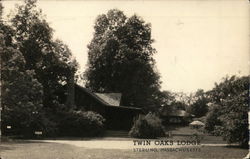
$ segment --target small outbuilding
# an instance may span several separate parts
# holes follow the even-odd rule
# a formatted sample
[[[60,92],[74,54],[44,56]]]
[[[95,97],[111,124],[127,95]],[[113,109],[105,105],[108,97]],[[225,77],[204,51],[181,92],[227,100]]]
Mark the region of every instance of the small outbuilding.
[[[197,120],[192,122],[188,125],[192,128],[193,128],[197,129],[202,127],[206,124],[202,123],[204,122],[198,121]]]
[[[187,113],[186,111],[177,109],[177,110],[175,109],[168,111],[169,110],[165,111],[163,110],[161,113],[161,118],[162,118],[164,123],[167,124],[184,124],[188,123],[191,119],[192,118],[191,114]]]

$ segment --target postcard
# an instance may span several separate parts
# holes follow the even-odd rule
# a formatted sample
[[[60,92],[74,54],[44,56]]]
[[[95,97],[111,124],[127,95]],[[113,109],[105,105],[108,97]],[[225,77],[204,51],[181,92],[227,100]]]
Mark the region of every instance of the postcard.
[[[2,0],[0,4],[0,45],[1,63],[0,148],[0,159],[128,159],[163,159],[168,158],[172,159],[249,158],[248,144],[249,140],[249,70],[250,49],[249,44],[249,2],[245,0],[234,1],[230,0],[155,0],[93,0]]]

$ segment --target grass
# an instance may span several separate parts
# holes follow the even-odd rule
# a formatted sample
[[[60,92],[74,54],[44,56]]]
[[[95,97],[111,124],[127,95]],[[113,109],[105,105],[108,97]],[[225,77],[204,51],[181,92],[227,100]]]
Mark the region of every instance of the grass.
[[[133,152],[131,148],[131,150],[120,150],[112,149],[114,150],[100,149],[90,149],[63,144],[52,143],[32,142],[7,142],[1,144],[0,149],[0,155],[2,159],[63,159],[149,159],[153,158],[158,159],[177,159],[200,158],[226,158],[230,159],[243,158],[248,152],[248,150],[235,147],[201,147],[199,152],[154,152]]]
[[[99,138],[82,139],[76,138],[71,139],[69,138],[59,140],[69,140],[70,143],[77,142],[84,142],[85,146],[89,144],[101,144],[103,145],[92,148],[85,148],[87,147],[66,143],[53,143],[34,141],[21,140],[5,141],[0,144],[0,158],[3,159],[152,159],[150,158],[159,159],[196,159],[200,158],[205,159],[219,158],[236,159],[241,159],[247,155],[248,150],[233,146],[229,147],[224,146],[201,146],[195,147],[191,146],[187,147],[184,147],[186,151],[170,152],[171,149],[165,149],[166,151],[159,152],[160,148],[157,152],[134,152],[132,148],[137,148],[135,147],[129,146],[130,149],[99,149],[104,146],[108,147],[109,141],[120,141],[118,146],[127,142],[132,145],[132,138],[117,138],[107,137],[103,138]],[[168,130],[172,132],[173,136],[167,139],[175,141],[178,140],[190,140],[193,134],[197,134],[202,136],[201,144],[222,144],[226,143],[221,137],[217,137],[202,133],[188,127],[182,127],[174,127]],[[192,152],[187,152],[187,150],[197,150]],[[139,148],[147,148],[142,146]],[[93,142],[95,141],[102,141],[100,142]]]
[[[192,129],[188,126],[182,126],[170,125],[169,127],[168,125],[166,132],[171,132],[172,136],[170,139],[175,141],[180,140],[193,140],[194,138],[194,134],[197,134],[198,138],[201,140],[201,144],[226,144],[226,140],[225,142],[222,138],[223,137],[213,136],[206,133],[204,133],[200,130],[194,129]]]

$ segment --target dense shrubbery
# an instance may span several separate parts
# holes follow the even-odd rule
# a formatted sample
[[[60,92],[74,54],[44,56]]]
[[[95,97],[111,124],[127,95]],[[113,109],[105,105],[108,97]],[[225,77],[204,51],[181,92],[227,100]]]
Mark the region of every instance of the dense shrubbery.
[[[102,135],[104,131],[104,124],[105,120],[101,115],[94,112],[89,111],[85,112],[81,111],[72,111],[64,114],[64,118],[61,121],[59,128],[60,135],[67,136],[79,136],[83,137],[98,136]]]
[[[160,119],[154,114],[150,113],[145,116],[141,115],[140,115],[137,120],[135,120],[134,124],[129,133],[129,134],[131,137],[142,138],[154,138],[161,137],[165,136],[164,128],[163,127]]]
[[[1,77],[1,95],[2,117],[2,125],[3,135],[12,135],[26,137],[34,137],[34,131],[42,131],[44,136],[49,136],[56,135],[61,118],[57,119],[59,112],[62,108],[61,105],[63,105],[60,99],[63,93],[62,90],[65,86],[63,85],[69,82],[76,71],[77,67],[76,61],[73,58],[71,52],[68,47],[59,40],[54,40],[53,35],[53,31],[50,27],[41,11],[36,6],[36,0],[25,0],[23,4],[17,5],[14,14],[7,19],[8,23],[1,19],[3,10],[2,3],[0,3],[0,41]]]
[[[24,126],[20,125],[20,122],[7,122],[9,123],[4,122],[3,127],[5,127],[5,129],[3,129],[3,134],[8,136],[13,135],[19,137],[25,138],[44,137],[67,136],[84,137],[88,137],[99,136],[103,134],[105,129],[104,125],[105,119],[100,115],[94,112],[88,111],[87,112],[81,111],[62,111],[62,112],[54,114],[53,118],[49,118],[42,116],[38,114],[36,120],[30,122],[30,124]],[[35,130],[43,133],[39,135],[35,135]],[[11,125],[11,129],[6,129],[6,125]]]
[[[32,114],[29,116],[34,116],[36,117],[32,117],[32,121],[29,121],[28,125],[27,123],[28,119],[26,117],[30,115],[25,115],[21,114],[21,115],[17,117],[24,120],[21,122],[16,118],[12,120],[5,120],[8,118],[2,118],[4,119],[2,123],[2,131],[3,135],[10,136],[12,136],[24,138],[33,138],[38,136],[34,133],[37,131],[41,132],[42,134],[38,135],[41,137],[55,136],[57,133],[57,124],[48,119],[42,114]],[[11,114],[7,114],[8,116]]]
[[[202,89],[198,89],[193,98],[193,100],[192,104],[190,104],[187,108],[187,112],[194,115],[199,118],[200,117],[205,116],[208,111],[208,105],[207,105],[209,101],[208,102],[208,98],[206,92],[205,93]]]
[[[223,79],[224,81],[216,85],[210,93],[211,102],[213,103],[207,116],[205,125],[205,129],[209,132],[215,135],[221,135],[227,142],[232,143],[239,142],[241,146],[248,147],[248,112],[249,108],[248,104],[249,96],[249,76],[243,77],[237,78],[239,77],[232,76],[232,77]]]
[[[221,134],[217,132],[217,127],[222,125],[222,123],[219,119],[220,114],[221,116],[220,107],[217,105],[212,105],[211,104],[210,109],[206,117],[205,122],[205,130],[214,135],[218,136]]]

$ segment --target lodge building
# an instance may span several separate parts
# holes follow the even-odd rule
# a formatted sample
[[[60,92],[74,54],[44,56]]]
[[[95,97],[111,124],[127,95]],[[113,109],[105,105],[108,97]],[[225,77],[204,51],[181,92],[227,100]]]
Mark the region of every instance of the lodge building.
[[[114,130],[129,130],[132,126],[134,120],[139,114],[143,114],[143,112],[141,108],[131,107],[125,106],[121,106],[120,103],[122,95],[121,93],[96,93],[77,84],[74,84],[74,87],[68,88],[69,90],[67,102],[71,105],[75,105],[77,110],[92,111],[96,112],[102,115],[106,120],[105,124],[107,129]]]

